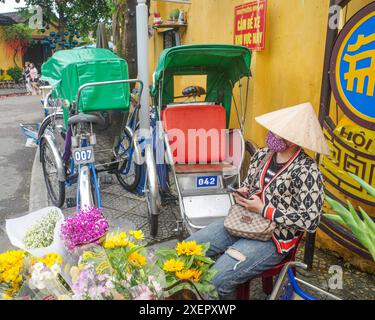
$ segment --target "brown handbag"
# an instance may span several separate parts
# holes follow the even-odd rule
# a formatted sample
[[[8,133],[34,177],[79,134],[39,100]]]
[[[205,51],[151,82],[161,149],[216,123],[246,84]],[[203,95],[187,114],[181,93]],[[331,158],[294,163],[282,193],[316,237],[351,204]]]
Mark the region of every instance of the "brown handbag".
[[[235,204],[230,208],[229,213],[224,222],[224,226],[231,235],[239,237],[257,240],[266,241],[270,240],[276,227],[276,223],[264,218],[259,214],[252,212],[245,208],[237,204]],[[250,194],[249,198],[256,193],[254,191],[254,186],[255,179],[259,172],[261,170],[272,155],[272,153],[268,153],[257,168],[253,175],[251,183],[249,185],[249,189],[253,189],[249,194]]]

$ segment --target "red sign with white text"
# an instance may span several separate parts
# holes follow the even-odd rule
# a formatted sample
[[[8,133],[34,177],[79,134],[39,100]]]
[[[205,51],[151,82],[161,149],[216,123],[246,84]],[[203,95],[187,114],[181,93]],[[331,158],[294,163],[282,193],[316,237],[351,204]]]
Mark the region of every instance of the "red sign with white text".
[[[265,37],[266,15],[267,0],[258,0],[253,2],[245,4],[235,7],[235,14],[234,37],[234,44],[241,45],[245,46],[252,50],[259,51],[265,49]]]

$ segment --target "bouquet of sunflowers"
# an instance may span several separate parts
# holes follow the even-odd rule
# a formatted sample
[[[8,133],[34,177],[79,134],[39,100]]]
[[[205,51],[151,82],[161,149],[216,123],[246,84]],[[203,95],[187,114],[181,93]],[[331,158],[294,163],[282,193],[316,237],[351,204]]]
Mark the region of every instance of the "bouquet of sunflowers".
[[[155,300],[164,298],[163,288],[165,284],[165,280],[163,271],[153,264],[148,261],[148,252],[145,246],[142,242],[144,235],[141,230],[132,230],[127,233],[123,231],[118,230],[107,235],[102,245],[105,249],[114,274],[113,281],[116,290],[124,299],[139,300]]]
[[[0,255],[0,299],[17,299],[42,300],[50,299],[69,300],[153,300],[177,297],[189,298],[189,294],[183,295],[195,290],[200,298],[217,298],[217,292],[211,282],[217,272],[211,268],[214,261],[205,256],[210,244],[198,244],[194,242],[179,242],[174,249],[164,249],[149,250],[143,242],[144,236],[141,230],[122,231],[118,230],[109,233],[99,242],[75,247],[64,260],[58,253],[50,253],[42,257],[34,257],[21,250],[6,252]]]
[[[174,249],[164,249],[166,248],[157,249],[156,253],[157,259],[156,264],[165,271],[166,279],[166,283],[169,288],[169,296],[175,296],[180,291],[196,289],[201,298],[217,298],[217,292],[215,287],[211,282],[217,273],[218,272],[210,267],[215,263],[212,259],[206,257],[206,253],[209,247],[209,244],[198,244],[194,241],[186,242],[184,241],[177,244]]]

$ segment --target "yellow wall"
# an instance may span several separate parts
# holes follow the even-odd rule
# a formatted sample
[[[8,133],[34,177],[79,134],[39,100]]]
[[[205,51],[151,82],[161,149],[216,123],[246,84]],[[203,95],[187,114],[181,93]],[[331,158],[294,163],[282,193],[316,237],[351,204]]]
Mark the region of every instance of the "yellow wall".
[[[5,27],[1,26],[0,27],[0,69],[6,70],[14,66],[13,58],[13,54],[12,50],[8,48],[6,42],[5,44],[4,37]],[[22,67],[22,60],[21,53],[19,53],[17,57],[17,64]]]
[[[265,130],[254,121],[254,117],[264,113],[307,101],[312,102],[318,114],[328,14],[329,0],[268,0],[267,9],[266,42],[266,49],[260,52],[253,52],[251,69],[253,74],[249,91],[250,101],[247,114],[245,132],[246,139],[250,139],[260,146],[264,145]],[[188,27],[182,38],[182,44],[209,43],[233,43],[234,15],[234,7],[251,1],[247,0],[192,0],[192,5],[182,5],[152,1],[151,13],[160,12],[164,20],[168,19],[169,12],[175,8],[180,8],[186,11]],[[154,36],[150,40],[150,68],[152,73],[155,68],[159,54],[162,50],[163,40],[162,35],[155,32]],[[353,0],[348,8],[347,19],[355,12],[373,0]],[[232,112],[231,126],[237,126],[236,118]]]
[[[6,29],[6,27],[4,26],[0,26],[0,69],[6,70],[15,66],[14,63],[13,58],[13,54],[12,50],[7,47],[7,45],[4,40],[4,33]],[[44,36],[48,35],[50,31],[56,31],[52,28],[47,32],[43,34],[39,30],[35,30],[32,32],[32,36]],[[19,67],[22,67],[22,54],[23,53],[19,52],[16,59],[17,63]]]
[[[248,109],[245,137],[252,140],[259,145],[263,145],[265,130],[255,123],[254,117],[263,113],[310,100],[317,109],[319,100],[324,48],[324,38],[326,31],[326,24],[328,13],[328,0],[269,0],[267,8],[266,50],[254,53],[251,67],[253,75],[249,92],[250,103]],[[197,43],[233,43],[234,15],[234,7],[250,1],[230,0],[201,0],[189,6],[184,6],[187,12],[188,28],[182,39],[184,44]],[[179,6],[162,3],[157,3],[157,9],[165,18],[171,7]],[[151,41],[156,54],[160,51],[162,43],[162,36],[156,35]],[[232,126],[236,126],[236,117],[232,117]]]
[[[266,28],[266,48],[262,51],[253,53],[251,69],[253,75],[249,90],[249,103],[245,128],[245,138],[253,141],[259,146],[263,146],[266,130],[256,123],[254,118],[261,114],[307,101],[311,101],[318,115],[319,108],[329,5],[330,0],[268,0]],[[166,20],[170,11],[175,8],[182,8],[187,14],[188,28],[182,38],[182,44],[213,43],[233,44],[234,14],[234,7],[252,0],[192,0],[192,4],[183,6],[153,1],[152,13],[156,11],[161,13],[162,17]],[[363,270],[375,273],[375,268],[372,262],[366,261],[337,243],[324,233],[319,230],[317,244],[339,253],[342,257]],[[156,33],[150,40],[150,61],[151,73],[155,68],[158,57],[163,48],[163,37]],[[359,10],[374,0],[353,0],[341,13],[342,20],[347,20]],[[342,112],[335,108],[336,103],[332,96],[331,118],[337,123],[343,116]],[[231,126],[237,126],[236,116],[232,111]],[[181,81],[178,91],[187,82]],[[342,21],[341,27],[346,22]]]

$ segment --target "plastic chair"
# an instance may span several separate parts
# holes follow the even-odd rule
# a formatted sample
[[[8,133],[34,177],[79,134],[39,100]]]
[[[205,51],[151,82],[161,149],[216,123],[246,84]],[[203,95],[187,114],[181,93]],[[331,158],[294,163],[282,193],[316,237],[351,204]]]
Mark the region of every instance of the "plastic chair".
[[[278,276],[281,271],[286,264],[292,261],[295,261],[295,257],[300,243],[303,237],[303,233],[298,239],[294,248],[286,258],[281,262],[272,268],[265,271],[259,275],[238,286],[236,294],[238,300],[249,300],[250,296],[250,282],[254,279],[258,277],[262,277],[262,282],[263,292],[268,295],[272,294],[273,288],[273,277]]]

